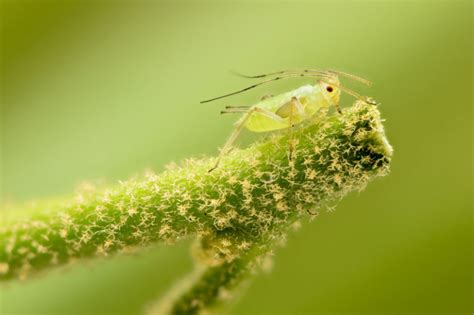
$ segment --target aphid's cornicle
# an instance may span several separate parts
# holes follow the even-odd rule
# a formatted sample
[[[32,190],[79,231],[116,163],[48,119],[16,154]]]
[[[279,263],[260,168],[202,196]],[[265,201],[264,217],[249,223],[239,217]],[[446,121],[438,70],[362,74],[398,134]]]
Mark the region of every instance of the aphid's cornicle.
[[[200,103],[206,103],[241,93],[257,87],[264,84],[286,78],[307,77],[317,78],[316,85],[307,85],[291,91],[275,96],[262,98],[257,104],[250,106],[228,106],[220,113],[240,113],[244,115],[237,122],[234,130],[221,150],[214,167],[209,170],[210,172],[217,168],[221,159],[229,150],[244,127],[255,132],[264,132],[283,129],[288,129],[290,134],[289,149],[289,159],[292,155],[292,145],[291,137],[293,128],[296,124],[311,119],[320,109],[334,106],[340,114],[339,100],[341,91],[368,103],[374,103],[371,99],[363,97],[359,94],[341,85],[339,80],[339,76],[354,80],[363,84],[370,86],[371,82],[363,78],[343,72],[334,70],[327,70],[307,69],[305,70],[285,70],[264,74],[252,76],[235,73],[243,77],[251,79],[272,77],[237,91],[203,101]]]

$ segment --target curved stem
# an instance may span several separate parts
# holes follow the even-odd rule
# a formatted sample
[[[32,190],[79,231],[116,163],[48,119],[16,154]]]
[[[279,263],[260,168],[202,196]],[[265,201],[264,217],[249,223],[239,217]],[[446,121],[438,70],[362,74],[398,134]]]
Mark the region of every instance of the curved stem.
[[[40,210],[28,213],[21,218],[14,214],[0,223],[0,280],[24,278],[42,270],[83,258],[107,255],[161,242],[170,243],[189,236],[197,236],[201,241],[201,258],[210,268],[203,284],[212,282],[216,273],[225,275],[242,262],[241,258],[254,252],[265,253],[286,234],[288,227],[307,212],[338,200],[350,191],[362,189],[373,178],[387,173],[392,152],[384,134],[378,110],[375,106],[359,101],[352,107],[332,116],[321,115],[316,122],[294,131],[293,136],[295,143],[291,162],[287,157],[287,137],[284,133],[273,136],[244,150],[235,150],[223,159],[220,167],[211,173],[207,172],[216,159],[191,159],[158,175],[150,173],[143,178],[130,180],[104,190],[88,189],[66,202],[36,207]],[[204,286],[193,289],[196,294],[210,295],[211,286]]]

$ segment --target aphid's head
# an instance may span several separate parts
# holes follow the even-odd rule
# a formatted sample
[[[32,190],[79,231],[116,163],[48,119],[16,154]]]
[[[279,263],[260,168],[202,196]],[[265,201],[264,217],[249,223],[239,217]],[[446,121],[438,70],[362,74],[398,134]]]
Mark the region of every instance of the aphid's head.
[[[321,88],[322,92],[326,98],[326,99],[330,100],[333,105],[338,104],[340,99],[341,90],[340,89],[340,84],[339,79],[335,76],[330,79],[322,81],[320,83]]]

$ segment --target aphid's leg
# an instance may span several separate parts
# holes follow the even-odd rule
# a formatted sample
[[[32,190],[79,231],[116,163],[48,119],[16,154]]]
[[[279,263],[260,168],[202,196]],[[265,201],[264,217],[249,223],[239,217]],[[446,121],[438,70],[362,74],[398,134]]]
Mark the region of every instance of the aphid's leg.
[[[294,125],[297,121],[297,117],[300,121],[305,120],[309,118],[309,117],[305,112],[304,106],[298,98],[294,96],[287,102],[283,104],[277,108],[275,114],[282,118],[288,119],[287,123],[288,127],[288,142],[289,146],[288,155],[289,160],[293,159],[292,158],[293,146],[293,140],[292,136]]]
[[[294,99],[292,99],[290,108],[289,121],[289,126],[288,131],[289,129],[288,136],[288,158],[290,162],[292,160],[293,150],[293,135],[294,121],[293,123],[294,111],[295,105]]]
[[[298,113],[301,117],[305,117],[306,115],[303,104],[301,102],[297,97],[293,97],[292,99],[293,105],[297,111]]]
[[[342,114],[342,111],[340,107],[340,105],[338,102],[334,104],[338,113],[341,114]]]
[[[293,130],[295,126],[294,123],[294,117],[295,111],[297,111],[299,116],[301,117],[305,117],[306,115],[304,111],[304,108],[300,101],[297,97],[292,97],[291,102],[290,108],[289,123],[289,142],[288,140],[289,146],[289,160],[291,161],[292,159],[294,148]]]
[[[285,122],[285,120],[277,115],[273,113],[263,109],[256,107],[252,107],[244,112],[247,113],[241,118],[236,127],[224,145],[220,152],[215,164],[212,168],[207,171],[210,173],[218,167],[223,156],[228,153],[229,150],[243,129],[246,123],[253,113],[259,113],[268,117],[279,122]],[[243,109],[232,109],[225,111],[220,113],[234,113],[241,112]]]

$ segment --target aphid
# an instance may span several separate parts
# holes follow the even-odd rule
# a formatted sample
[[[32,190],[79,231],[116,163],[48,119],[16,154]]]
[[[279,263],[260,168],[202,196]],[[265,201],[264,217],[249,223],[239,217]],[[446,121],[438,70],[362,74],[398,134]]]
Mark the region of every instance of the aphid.
[[[310,69],[306,70],[286,70],[254,76],[238,75],[248,78],[270,78],[240,90],[200,102],[206,103],[244,92],[266,83],[286,78],[303,77],[313,77],[317,79],[315,85],[305,85],[294,90],[275,96],[266,96],[253,106],[228,106],[220,113],[239,113],[244,115],[236,122],[234,130],[222,148],[214,166],[209,172],[217,168],[221,159],[229,150],[241,132],[245,128],[254,132],[265,132],[283,129],[288,129],[290,134],[289,149],[289,158],[291,159],[293,148],[291,138],[293,127],[297,124],[310,119],[321,109],[333,106],[341,113],[339,105],[340,95],[342,91],[358,99],[362,99],[367,102],[373,102],[340,84],[339,76],[354,80],[366,85],[371,85],[370,81],[354,75],[334,70],[324,70]]]

